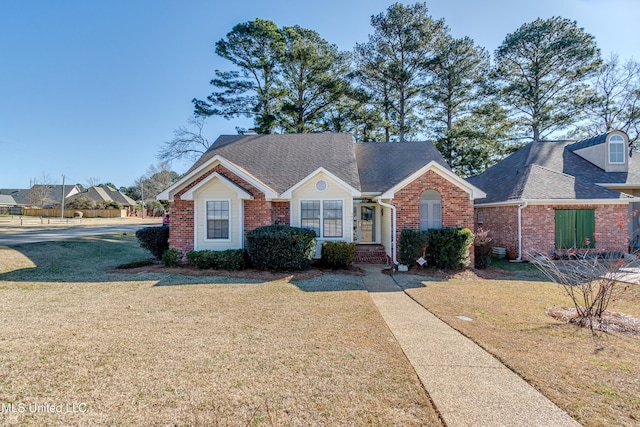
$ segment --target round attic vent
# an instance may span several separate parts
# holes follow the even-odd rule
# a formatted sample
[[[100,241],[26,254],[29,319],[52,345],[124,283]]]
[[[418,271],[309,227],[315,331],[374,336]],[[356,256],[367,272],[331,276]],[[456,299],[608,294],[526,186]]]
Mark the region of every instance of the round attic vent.
[[[318,191],[320,192],[324,192],[327,188],[328,187],[327,182],[323,180],[318,180],[320,181],[317,181],[315,186]]]

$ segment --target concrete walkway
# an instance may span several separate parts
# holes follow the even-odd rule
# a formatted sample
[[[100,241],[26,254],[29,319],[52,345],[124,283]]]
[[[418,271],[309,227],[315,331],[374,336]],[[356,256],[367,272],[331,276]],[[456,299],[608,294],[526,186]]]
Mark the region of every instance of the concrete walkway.
[[[361,266],[366,273],[363,279],[366,289],[406,355],[448,427],[473,426],[579,426],[579,424],[521,378],[476,344],[444,323],[405,294],[390,276],[381,273],[382,266]]]

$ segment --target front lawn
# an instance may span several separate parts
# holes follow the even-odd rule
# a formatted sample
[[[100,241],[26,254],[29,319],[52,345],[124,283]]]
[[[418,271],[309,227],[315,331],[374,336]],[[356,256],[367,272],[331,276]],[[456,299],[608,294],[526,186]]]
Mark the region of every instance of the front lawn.
[[[544,309],[572,305],[558,285],[543,281],[531,265],[508,265],[511,272],[507,275],[493,274],[501,280],[466,277],[462,274],[449,279],[396,275],[396,280],[407,287],[406,292],[430,311],[490,352],[585,426],[640,426],[640,336],[598,333],[595,337],[589,332],[546,316]],[[633,285],[619,293],[608,309],[640,318],[640,286]],[[421,281],[426,287],[415,287],[416,280]],[[474,321],[465,321],[456,316],[464,316]]]
[[[437,415],[414,372],[363,287],[359,276],[324,275],[293,284],[287,278],[263,282],[219,277],[169,275],[154,273],[123,274],[112,272],[117,265],[148,257],[132,236],[113,236],[72,242],[32,244],[0,249],[0,396],[2,425],[415,425],[441,425]]]

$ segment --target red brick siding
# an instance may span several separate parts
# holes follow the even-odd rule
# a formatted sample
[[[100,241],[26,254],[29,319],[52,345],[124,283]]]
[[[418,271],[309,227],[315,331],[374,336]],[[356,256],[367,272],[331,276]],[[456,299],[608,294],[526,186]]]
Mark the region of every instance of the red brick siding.
[[[522,210],[522,234],[523,258],[527,258],[527,253],[534,251],[548,253],[555,251],[555,209],[595,209],[596,251],[627,251],[628,235],[628,205],[620,204],[614,205],[530,205]],[[517,206],[506,206],[504,207],[476,208],[477,213],[483,212],[483,223],[477,226],[490,231],[496,246],[507,248],[507,256],[512,259],[518,257],[518,241]]]
[[[290,217],[291,219],[290,210],[290,202],[286,201],[287,202],[272,202],[272,209],[271,207],[272,216],[271,220],[272,224],[290,225]]]
[[[400,232],[404,229],[420,230],[420,197],[425,190],[437,190],[442,198],[442,227],[466,227],[474,231],[474,209],[468,193],[433,171],[428,171],[400,190],[396,192],[393,201],[397,211],[397,239],[399,247]],[[471,251],[471,265],[473,265],[473,251]]]
[[[492,242],[495,247],[504,247],[507,251],[507,256],[510,260],[518,257],[518,234],[517,207],[513,206],[505,207],[476,208],[476,221],[480,212],[483,217],[483,223],[476,223],[476,231],[480,228],[486,231],[488,230],[493,240]]]

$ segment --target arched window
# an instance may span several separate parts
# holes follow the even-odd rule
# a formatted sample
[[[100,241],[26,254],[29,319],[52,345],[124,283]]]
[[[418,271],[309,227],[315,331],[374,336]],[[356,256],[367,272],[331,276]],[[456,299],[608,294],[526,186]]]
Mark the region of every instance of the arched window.
[[[619,135],[615,134],[609,138],[609,163],[616,164],[620,164],[625,163],[625,142],[623,137]]]
[[[426,190],[420,197],[420,231],[437,228],[442,228],[442,206],[440,194],[434,190]]]

